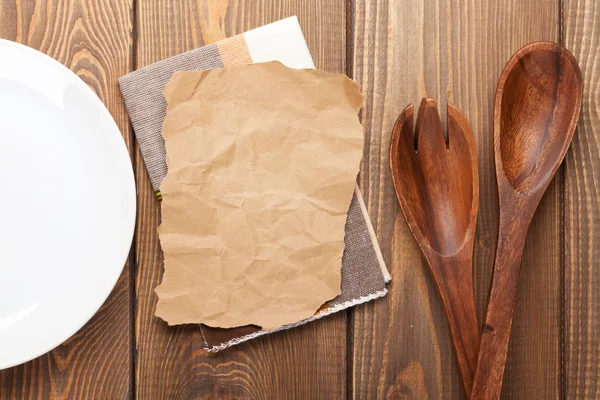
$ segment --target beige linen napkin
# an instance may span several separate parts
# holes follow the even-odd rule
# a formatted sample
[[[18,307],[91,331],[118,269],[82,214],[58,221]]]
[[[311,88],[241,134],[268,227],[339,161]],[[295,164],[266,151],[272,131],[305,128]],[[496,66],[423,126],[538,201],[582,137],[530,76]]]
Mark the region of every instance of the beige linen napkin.
[[[296,17],[291,17],[159,62],[145,67],[121,77],[119,81],[124,100],[153,186],[160,199],[159,186],[167,171],[165,146],[161,133],[162,125],[166,111],[166,103],[162,93],[167,82],[175,71],[203,70],[277,60],[292,68],[315,68]],[[252,326],[224,329],[200,326],[207,351],[216,351],[271,332],[294,327],[350,307],[383,296],[387,293],[386,284],[391,279],[384,262],[360,192],[357,186],[348,213],[345,230],[345,247],[342,263],[341,295],[325,304],[313,317],[268,331]]]

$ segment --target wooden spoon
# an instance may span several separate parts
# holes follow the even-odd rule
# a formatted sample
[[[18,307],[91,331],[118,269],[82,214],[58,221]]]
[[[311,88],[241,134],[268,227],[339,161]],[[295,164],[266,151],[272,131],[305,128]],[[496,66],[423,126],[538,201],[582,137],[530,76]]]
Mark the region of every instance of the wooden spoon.
[[[582,77],[575,58],[564,48],[551,42],[537,42],[522,48],[511,58],[500,77],[496,92],[494,111],[494,154],[499,197],[499,232],[492,283],[482,336],[477,368],[472,395],[472,399],[498,399],[500,395],[513,315],[521,258],[529,225],[540,200],[567,152],[576,127],[582,100]]]
[[[434,99],[424,98],[420,106],[415,129],[413,134],[413,104],[409,105],[397,119],[392,132],[390,148],[390,165],[392,178],[400,205],[410,228],[426,259],[442,300],[450,329],[461,375],[466,394],[470,395],[476,365],[480,336],[475,307],[472,280],[472,259],[478,202],[478,179],[477,158],[473,135],[465,116],[455,107],[448,103],[448,143],[445,141]]]

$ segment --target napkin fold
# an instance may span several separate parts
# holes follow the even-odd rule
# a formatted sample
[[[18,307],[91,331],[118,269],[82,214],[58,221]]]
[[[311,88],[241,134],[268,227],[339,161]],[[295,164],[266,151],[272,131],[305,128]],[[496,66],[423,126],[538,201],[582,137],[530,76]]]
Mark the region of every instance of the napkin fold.
[[[120,88],[154,189],[160,199],[159,186],[167,171],[165,145],[161,134],[162,124],[166,114],[166,103],[162,91],[175,71],[203,70],[217,68],[223,68],[260,62],[279,61],[291,68],[315,68],[296,17],[291,17],[150,65],[125,75],[119,79]],[[310,318],[267,331],[254,326],[249,326],[225,329],[200,326],[206,350],[214,352],[265,334],[297,326],[361,303],[383,296],[387,293],[386,284],[391,279],[384,262],[361,194],[357,185],[350,205],[345,227],[345,248],[342,260],[341,279],[341,294],[325,304]]]

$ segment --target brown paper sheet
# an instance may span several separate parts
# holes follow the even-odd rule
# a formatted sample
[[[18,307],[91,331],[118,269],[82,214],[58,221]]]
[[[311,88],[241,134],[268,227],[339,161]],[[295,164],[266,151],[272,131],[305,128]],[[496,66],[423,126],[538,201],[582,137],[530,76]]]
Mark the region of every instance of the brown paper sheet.
[[[363,135],[357,114],[364,101],[358,86],[345,76],[316,70],[294,70],[275,62],[225,69],[175,73],[163,91],[168,104],[163,130],[167,153],[168,172],[160,187],[163,196],[162,219],[159,234],[165,257],[165,271],[161,285],[156,289],[159,299],[156,314],[171,325],[185,323],[203,323],[209,326],[227,328],[253,324],[269,330],[310,317],[322,304],[340,294],[340,273],[344,242],[344,228],[362,153]]]

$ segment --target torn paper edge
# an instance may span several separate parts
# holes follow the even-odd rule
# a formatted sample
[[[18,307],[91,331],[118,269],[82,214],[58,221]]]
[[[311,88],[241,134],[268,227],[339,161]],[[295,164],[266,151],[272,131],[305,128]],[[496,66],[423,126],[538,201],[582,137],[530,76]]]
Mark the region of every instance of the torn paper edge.
[[[205,350],[215,353],[226,348],[236,345],[263,335],[300,326],[323,317],[351,307],[356,305],[365,303],[372,300],[383,297],[389,292],[386,288],[384,290],[376,292],[367,296],[363,296],[328,308],[315,314],[313,317],[272,330],[268,331],[260,331],[234,339],[217,346],[210,347],[206,339],[201,325],[199,325],[203,338]],[[355,189],[358,201],[361,208],[374,249],[386,284],[391,281],[391,276],[387,268],[369,215],[360,190],[357,183]]]
[[[388,293],[387,288],[367,296],[363,296],[337,305],[326,309],[317,313],[313,316],[309,318],[296,323],[289,324],[273,330],[265,331],[262,330],[239,338],[234,339],[217,346],[209,347],[207,342],[201,324],[200,329],[203,338],[206,351],[213,353],[223,350],[227,348],[264,335],[272,333],[297,327],[348,308],[371,301],[372,300],[383,297]]]

